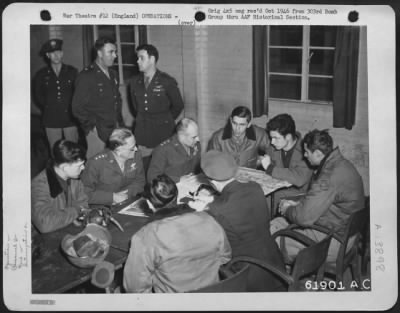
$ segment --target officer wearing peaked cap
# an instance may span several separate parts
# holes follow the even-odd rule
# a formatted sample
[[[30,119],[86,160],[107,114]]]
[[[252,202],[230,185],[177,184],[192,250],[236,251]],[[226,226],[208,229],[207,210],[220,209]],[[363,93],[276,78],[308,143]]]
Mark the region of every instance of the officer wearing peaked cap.
[[[177,130],[176,134],[156,147],[153,151],[152,156],[147,174],[147,178],[149,182],[160,174],[166,174],[176,182],[180,181],[183,175],[184,176],[197,173],[200,168],[200,159],[201,149],[198,134],[198,126],[194,120],[188,118],[184,118],[178,122],[176,129]]]
[[[104,149],[104,145],[114,128],[124,126],[121,110],[122,110],[122,102],[119,90],[119,85],[117,73],[112,68],[116,55],[116,47],[114,41],[108,38],[102,37],[95,42],[95,48],[97,55],[95,62],[85,69],[79,74],[75,84],[76,88],[72,103],[72,111],[79,121],[85,133],[88,147],[87,154],[88,158],[96,154]]]
[[[63,54],[62,47],[63,41],[60,39],[50,39],[42,45],[40,53],[49,65],[40,69],[35,75],[33,82],[33,96],[35,104],[42,110],[42,121],[45,128],[49,144],[51,149],[56,141],[63,137],[69,141],[78,142],[78,131],[76,123],[71,111],[71,105],[74,88],[74,82],[78,74],[77,68],[63,63]]]

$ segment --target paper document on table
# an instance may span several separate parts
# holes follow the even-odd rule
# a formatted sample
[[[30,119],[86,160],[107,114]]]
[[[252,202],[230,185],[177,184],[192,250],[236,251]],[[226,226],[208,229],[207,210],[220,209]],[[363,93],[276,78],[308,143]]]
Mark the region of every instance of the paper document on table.
[[[187,196],[190,196],[189,192],[191,193],[195,193],[200,185],[203,183],[207,183],[208,182],[205,176],[203,175],[193,175],[193,176],[189,178],[185,178],[184,180],[179,182],[176,184],[178,189],[178,202],[179,204],[181,199]]]
[[[289,182],[273,178],[269,175],[267,175],[264,171],[243,167],[239,167],[238,172],[235,178],[240,182],[244,182],[253,181],[261,185],[262,188],[265,195],[267,195],[273,192],[278,189],[291,186]]]
[[[145,198],[140,198],[139,199],[128,205],[119,211],[118,214],[122,214],[134,216],[144,217],[148,217],[148,216],[145,212],[146,208],[148,208],[148,205]]]

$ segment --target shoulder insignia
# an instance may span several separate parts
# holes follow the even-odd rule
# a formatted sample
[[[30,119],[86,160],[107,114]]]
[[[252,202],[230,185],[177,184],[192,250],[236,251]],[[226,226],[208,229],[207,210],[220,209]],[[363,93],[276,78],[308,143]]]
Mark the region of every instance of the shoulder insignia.
[[[100,154],[94,157],[94,160],[99,160],[103,159],[107,157],[107,154],[103,153],[101,154]]]
[[[159,145],[162,146],[163,146],[169,143],[170,141],[170,139],[168,139],[164,141]]]
[[[329,180],[327,179],[321,179],[319,183],[320,189],[323,190],[328,190],[329,188]]]

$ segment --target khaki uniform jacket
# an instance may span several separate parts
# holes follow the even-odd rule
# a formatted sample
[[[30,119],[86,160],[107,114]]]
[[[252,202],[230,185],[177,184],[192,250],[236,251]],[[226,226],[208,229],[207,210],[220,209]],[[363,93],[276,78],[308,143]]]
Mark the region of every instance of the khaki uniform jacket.
[[[312,179],[309,190],[306,195],[297,206],[288,208],[285,215],[291,222],[304,226],[317,224],[327,228],[342,236],[350,215],[355,212],[365,207],[363,183],[361,177],[354,166],[347,160],[343,157],[337,147],[325,160],[317,173]]]
[[[172,136],[175,128],[175,120],[182,111],[184,106],[182,97],[175,79],[164,72],[157,70],[147,88],[145,88],[143,73],[132,78],[129,84],[129,91],[135,117],[135,127],[134,131],[136,140],[138,144],[150,148],[154,148],[165,140]]]
[[[52,168],[46,168],[35,177],[31,183],[31,192],[32,214],[31,218],[33,224],[42,234],[60,229],[70,224],[77,218],[82,207],[88,208],[88,199],[84,191],[84,187],[81,181],[76,179],[71,179],[67,197],[57,179],[56,174]]]
[[[83,70],[78,76],[75,83],[75,90],[72,102],[72,109],[73,113],[79,121],[86,135],[96,126],[99,138],[106,143],[114,128],[125,126],[121,114],[122,106],[122,102],[119,90],[119,85],[117,73],[113,70],[109,69],[110,78],[108,78],[95,62]]]
[[[163,218],[147,224],[132,237],[130,251],[124,269],[124,286],[127,292],[142,293],[172,293],[189,291],[217,283],[219,281],[218,272],[220,266],[228,262],[231,257],[231,249],[223,229],[211,216],[204,212],[192,212]],[[158,212],[161,212],[169,209],[163,209]]]
[[[200,158],[201,150],[200,143],[197,143],[195,147],[190,149],[190,156],[186,151],[182,144],[178,141],[177,135],[175,135],[161,144],[152,151],[152,156],[147,174],[147,178],[150,183],[157,175],[166,174],[175,182],[179,181],[181,176],[186,175],[191,173],[195,174],[199,172],[200,168]]]
[[[238,165],[251,168],[256,168],[258,155],[263,155],[269,146],[269,140],[265,130],[255,125],[250,126],[246,131],[243,143],[239,145],[232,139],[232,131],[230,121],[228,124],[214,133],[211,138],[208,145],[207,150],[216,150],[228,153],[234,157]]]
[[[131,198],[143,191],[145,183],[145,178],[142,159],[141,155],[139,151],[136,152],[134,158],[130,159],[125,162],[124,171],[122,172],[113,154],[110,150],[106,149],[104,151],[89,159],[83,172],[81,177],[82,181],[85,186],[85,191],[88,195],[90,204],[96,204],[111,205],[113,201],[113,193],[119,192],[128,189],[128,197]]]

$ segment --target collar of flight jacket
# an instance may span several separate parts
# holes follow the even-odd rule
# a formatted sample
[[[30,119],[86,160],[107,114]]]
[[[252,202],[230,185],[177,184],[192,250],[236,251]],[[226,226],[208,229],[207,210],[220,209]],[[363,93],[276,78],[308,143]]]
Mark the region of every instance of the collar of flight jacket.
[[[47,166],[46,169],[46,174],[48,182],[51,198],[55,198],[64,191],[59,181],[58,176],[55,172],[53,166]]]

